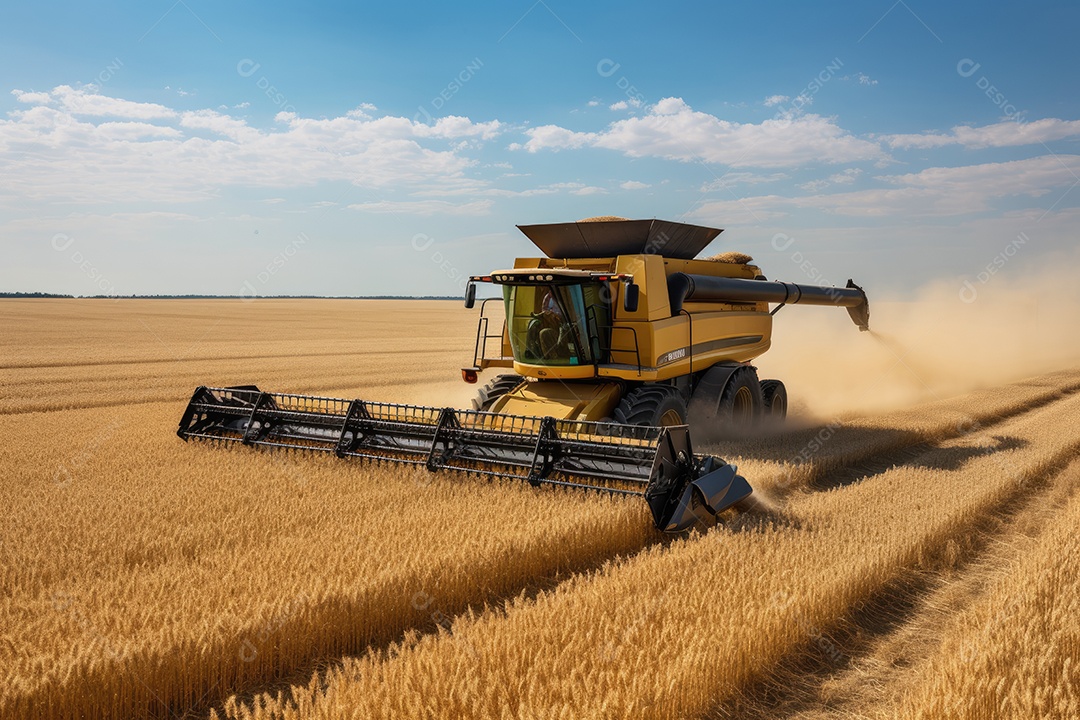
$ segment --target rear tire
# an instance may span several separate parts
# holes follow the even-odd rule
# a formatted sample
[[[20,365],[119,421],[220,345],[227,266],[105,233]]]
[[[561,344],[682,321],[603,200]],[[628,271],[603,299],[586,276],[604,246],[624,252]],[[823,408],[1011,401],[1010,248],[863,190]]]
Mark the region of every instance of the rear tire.
[[[633,389],[625,394],[613,412],[614,421],[621,424],[645,426],[669,426],[686,424],[687,412],[687,405],[681,394],[674,387],[662,385],[652,385],[646,384]]]
[[[785,386],[780,380],[769,379],[760,382],[763,402],[763,418],[765,423],[779,425],[785,420],[787,414],[788,400]]]
[[[489,411],[492,405],[503,396],[517,388],[524,380],[521,376],[514,374],[503,374],[497,376],[479,389],[476,396],[472,401],[473,409],[479,411]]]
[[[754,429],[760,422],[763,408],[762,387],[758,380],[756,369],[750,366],[743,366],[733,373],[720,398],[717,411],[717,420],[720,427],[730,428],[734,434],[742,434]]]

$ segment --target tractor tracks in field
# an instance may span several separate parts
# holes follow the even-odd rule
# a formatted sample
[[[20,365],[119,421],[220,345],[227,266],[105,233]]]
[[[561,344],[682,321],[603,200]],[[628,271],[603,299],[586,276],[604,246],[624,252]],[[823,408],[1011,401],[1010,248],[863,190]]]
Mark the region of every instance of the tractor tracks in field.
[[[811,459],[803,465],[788,466],[764,488],[772,499],[782,501],[799,492],[819,492],[858,483],[887,471],[896,466],[917,465],[942,442],[970,436],[985,435],[1004,422],[1044,409],[1080,391],[1080,381],[1072,381],[1046,390],[1014,406],[963,415],[954,422],[926,430],[906,430],[882,425],[873,427],[840,425],[834,428]],[[796,444],[805,436],[820,437],[831,426],[820,426],[798,432]],[[998,450],[1009,450],[1013,441],[1006,437],[997,437]],[[772,449],[773,457],[784,457],[784,452]],[[829,452],[829,445],[838,446],[836,451]],[[972,450],[974,456],[986,451]],[[953,469],[946,466],[935,466],[943,470]],[[796,458],[802,451],[796,449]]]
[[[896,466],[922,464],[940,442],[974,434],[983,434],[1008,420],[1043,409],[1053,403],[1060,402],[1080,390],[1080,383],[1075,383],[1061,388],[1044,396],[1035,398],[1020,406],[985,416],[946,430],[922,441],[877,453],[867,458],[848,463],[831,471],[825,471],[813,478],[807,485],[811,490],[818,491],[841,487],[879,475]],[[1011,449],[1013,441],[1006,437],[996,436],[997,450]],[[952,470],[960,459],[953,458],[947,463],[939,462],[931,467],[943,470]],[[971,454],[980,454],[979,450],[973,449]]]
[[[839,717],[888,716],[884,710],[913,679],[921,660],[937,651],[941,635],[954,615],[980,599],[990,579],[1027,547],[1023,540],[1037,536],[1045,520],[1061,510],[1080,487],[1080,439],[1041,466],[1029,481],[1020,484],[968,522],[933,542],[922,558],[857,605],[830,627],[816,632],[761,679],[707,713],[706,718],[724,718],[820,720]]]

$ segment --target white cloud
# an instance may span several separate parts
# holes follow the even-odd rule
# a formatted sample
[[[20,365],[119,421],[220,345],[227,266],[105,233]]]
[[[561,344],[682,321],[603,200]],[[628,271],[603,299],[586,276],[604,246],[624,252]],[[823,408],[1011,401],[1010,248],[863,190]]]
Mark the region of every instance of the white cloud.
[[[736,225],[755,225],[771,219],[785,217],[789,213],[788,198],[774,195],[753,196],[731,200],[715,200],[702,203],[688,214],[689,221],[703,222],[720,227]]]
[[[524,145],[515,143],[509,147],[513,150],[524,149],[530,152],[536,152],[542,149],[558,150],[563,149],[577,149],[592,143],[596,137],[595,133],[576,132],[553,125],[545,125],[525,131],[530,138]]]
[[[52,101],[52,96],[47,92],[26,92],[18,90],[12,90],[11,93],[19,102],[30,104],[46,104]]]
[[[276,126],[268,129],[253,128],[243,119],[210,109],[181,112],[160,105],[134,102],[61,86],[48,93],[14,93],[23,106],[0,119],[0,163],[7,169],[0,178],[0,188],[21,200],[47,199],[82,203],[136,201],[180,202],[215,197],[222,186],[277,187],[310,186],[323,181],[343,181],[366,187],[452,188],[465,184],[485,186],[483,181],[466,181],[466,174],[479,163],[466,155],[470,149],[502,132],[504,126],[497,121],[475,123],[464,117],[444,117],[427,126],[402,117],[340,117],[317,119],[302,118],[293,113],[278,113]]]
[[[789,179],[790,175],[781,172],[766,174],[759,174],[748,172],[727,172],[722,176],[702,185],[700,192],[707,192],[731,188],[741,184],[751,185],[774,182]]]
[[[257,140],[262,134],[256,129],[249,127],[244,120],[221,114],[212,110],[197,110],[183,113],[179,123],[181,127],[194,130],[205,130],[229,138],[238,142]]]
[[[485,140],[492,139],[502,131],[503,125],[497,120],[481,123],[473,123],[468,117],[454,116],[446,116],[438,119],[434,125],[430,126],[417,123],[412,126],[413,132],[419,137],[452,138],[463,138],[480,137]]]
[[[938,167],[903,175],[883,176],[875,179],[893,186],[829,194],[816,194],[804,197],[760,196],[733,201],[724,200],[704,203],[692,213],[696,218],[710,222],[747,223],[783,216],[796,209],[811,209],[834,215],[870,218],[892,217],[963,216],[992,210],[992,200],[1016,196],[1039,197],[1058,189],[1064,190],[1072,186],[1080,172],[1080,156],[1045,156],[1023,160],[948,168]],[[807,183],[809,190],[816,192],[823,187]]]
[[[804,92],[793,98],[791,102],[791,107],[786,110],[784,114],[787,117],[793,117],[801,115],[805,109],[813,105],[814,99],[814,94]]]
[[[619,101],[608,106],[610,110],[615,111],[627,110],[630,107],[626,101]]]
[[[680,98],[670,97],[659,100],[651,109],[651,114],[659,116],[675,115],[692,112],[690,107]]]
[[[625,190],[636,190],[645,189],[652,186],[649,184],[638,181],[626,181],[621,183],[619,187]]]
[[[1074,155],[1051,156],[1047,155],[1029,159],[955,167],[934,167],[915,173],[878,178],[896,185],[922,188],[942,193],[970,193],[974,191],[990,197],[1018,196],[1022,195],[1035,197],[1047,194],[1057,187],[1072,185],[1080,174],[1080,156]]]
[[[831,175],[828,179],[831,183],[838,184],[852,184],[856,179],[862,175],[863,171],[858,168],[849,168],[839,173]]]
[[[361,119],[368,119],[373,116],[371,114],[377,111],[377,107],[373,104],[364,102],[346,113],[346,117]]]
[[[743,124],[722,120],[710,114],[694,111],[681,98],[665,98],[647,109],[646,115],[617,121],[601,132],[578,132],[552,125],[527,130],[528,142],[510,147],[530,151],[574,149],[588,146],[615,150],[631,157],[658,157],[689,162],[701,161],[737,167],[789,167],[818,162],[835,163],[886,159],[885,155],[878,144],[855,137],[843,130],[831,119],[812,114],[766,120],[759,124]]]
[[[105,122],[96,126],[96,134],[100,137],[110,140],[121,141],[134,141],[146,138],[178,138],[184,136],[181,131],[171,127],[139,122]]]
[[[416,197],[508,197],[517,198],[564,193],[578,195],[584,195],[606,193],[607,189],[596,186],[588,186],[580,182],[566,182],[538,185],[519,190],[486,186],[480,183],[463,183],[451,188],[437,188],[430,190],[418,190],[410,194]],[[532,174],[501,174],[500,178],[528,177]]]
[[[596,107],[600,105],[601,104],[599,100],[594,99],[587,102],[587,106],[592,107]]]
[[[784,95],[778,95],[780,94],[770,96],[764,99],[764,105],[768,107],[772,107],[783,103],[788,101],[791,97]]]
[[[812,192],[816,192],[826,188],[831,184],[827,179],[817,179],[802,183],[797,186],[798,188]]]
[[[12,91],[16,99],[22,102],[40,106],[58,106],[73,115],[110,116],[141,120],[172,118],[178,116],[176,111],[158,104],[133,102],[98,94],[94,88],[74,88],[63,84],[46,93],[27,93],[17,90]]]
[[[1080,136],[1080,120],[1063,120],[1055,118],[1047,118],[1024,123],[1013,120],[1007,120],[983,127],[956,126],[948,133],[901,134],[880,136],[882,140],[893,147],[905,149],[926,149],[952,145],[959,145],[972,149],[995,147],[1009,147],[1043,143]]]
[[[428,216],[433,215],[443,215],[476,216],[489,214],[494,201],[488,200],[483,200],[460,204],[454,204],[449,202],[436,200],[425,200],[421,201],[382,201],[347,205],[349,209],[372,213],[386,213]]]
[[[834,185],[844,185],[854,183],[856,179],[862,175],[863,171],[858,168],[848,168],[841,172],[833,174],[825,178],[812,180],[798,185],[797,187],[808,191],[815,192]]]

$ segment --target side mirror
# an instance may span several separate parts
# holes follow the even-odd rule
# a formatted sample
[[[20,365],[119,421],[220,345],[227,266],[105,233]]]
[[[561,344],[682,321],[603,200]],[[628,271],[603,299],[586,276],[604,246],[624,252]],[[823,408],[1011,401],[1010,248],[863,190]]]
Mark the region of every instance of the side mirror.
[[[624,285],[623,304],[623,309],[629,313],[633,313],[638,310],[639,296],[639,286],[631,282]]]
[[[473,308],[475,304],[476,294],[476,287],[474,283],[470,282],[467,285],[465,293],[464,304],[465,308]]]

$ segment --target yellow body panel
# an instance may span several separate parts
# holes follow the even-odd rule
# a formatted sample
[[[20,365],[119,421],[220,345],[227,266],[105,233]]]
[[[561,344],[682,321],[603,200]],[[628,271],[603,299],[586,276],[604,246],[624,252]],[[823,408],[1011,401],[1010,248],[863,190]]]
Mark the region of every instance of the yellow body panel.
[[[536,365],[514,361],[513,363],[514,372],[525,377],[530,377],[542,379],[582,380],[596,377],[597,373],[593,365],[556,366]]]
[[[612,364],[599,366],[598,376],[645,381],[664,380],[703,370],[718,362],[749,362],[769,349],[771,343],[772,317],[768,313],[742,310],[718,311],[712,305],[707,313],[699,311],[647,323],[633,323],[638,339],[638,353],[630,344],[622,343],[622,349],[613,341]],[[636,364],[639,353],[641,366],[640,375]]]
[[[621,397],[621,388],[618,382],[527,382],[503,396],[492,405],[491,412],[515,415],[546,416],[569,420],[602,420],[610,417]]]

